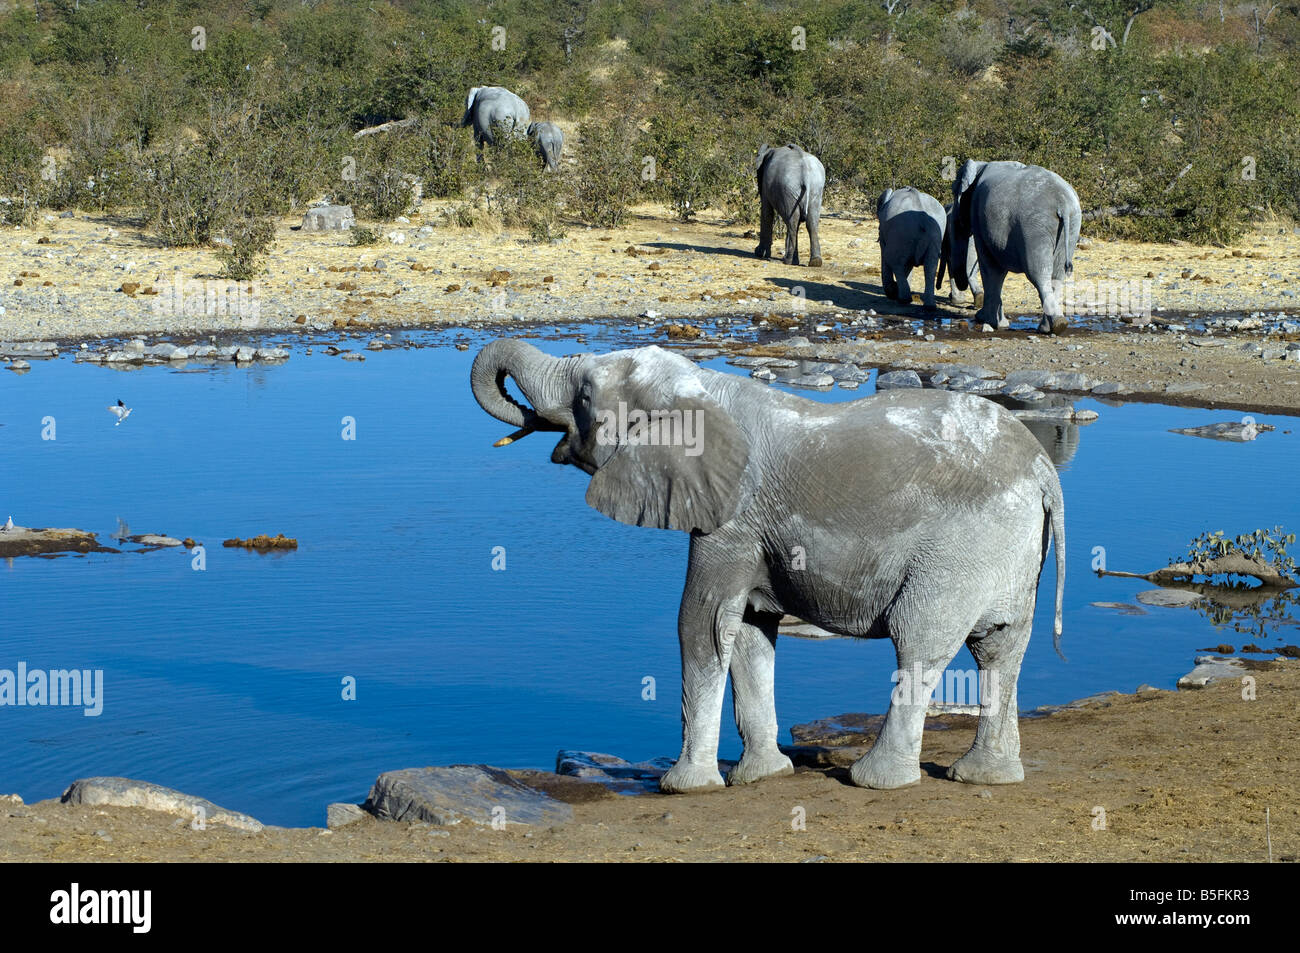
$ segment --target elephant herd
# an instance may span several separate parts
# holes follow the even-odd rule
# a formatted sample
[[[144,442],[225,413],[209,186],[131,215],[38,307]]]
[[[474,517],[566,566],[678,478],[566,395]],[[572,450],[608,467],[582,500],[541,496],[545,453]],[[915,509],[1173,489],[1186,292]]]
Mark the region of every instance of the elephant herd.
[[[952,287],[949,298],[955,303],[957,291],[972,291],[977,322],[999,330],[1010,326],[1002,306],[1002,287],[1008,272],[1023,273],[1039,293],[1043,314],[1038,330],[1050,334],[1064,329],[1063,286],[1072,275],[1081,219],[1079,199],[1071,185],[1053,171],[1019,162],[967,160],[957,171],[952,187],[952,202],[945,207],[937,199],[913,187],[886,190],[877,201],[882,286],[887,297],[904,304],[912,303],[908,277],[915,267],[924,270],[923,307],[935,309],[935,294],[947,269]],[[808,266],[822,265],[819,223],[826,173],[819,159],[792,143],[781,147],[761,146],[756,157],[757,186],[761,207],[758,258],[770,258],[775,217],[785,224],[784,264],[799,265],[799,228],[806,227],[810,243]],[[503,86],[472,87],[460,125],[472,126],[478,146],[498,144],[502,136],[528,137],[548,170],[556,172],[563,147],[563,132],[552,122],[532,122],[528,103]]]

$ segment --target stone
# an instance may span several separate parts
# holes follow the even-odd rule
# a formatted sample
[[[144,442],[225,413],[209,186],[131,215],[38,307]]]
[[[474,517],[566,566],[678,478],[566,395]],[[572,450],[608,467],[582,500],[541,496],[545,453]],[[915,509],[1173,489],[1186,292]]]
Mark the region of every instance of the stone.
[[[835,380],[830,374],[806,374],[790,379],[782,379],[781,382],[792,387],[811,389],[824,389],[834,386]]]
[[[1000,377],[998,373],[976,365],[953,363],[939,363],[932,366],[936,372],[942,372],[952,376],[959,374],[980,379],[991,379]]]
[[[1260,430],[1252,420],[1248,422],[1224,422],[1196,427],[1172,429],[1168,432],[1224,441],[1241,442],[1254,441]]]
[[[1041,420],[1072,423],[1088,423],[1099,418],[1098,412],[1087,410],[1077,410],[1071,406],[1027,409],[1013,409],[1012,413],[1021,420]]]
[[[287,349],[281,348],[257,348],[254,357],[259,361],[272,361],[287,360],[291,354]]]
[[[60,798],[65,805],[135,807],[176,816],[206,824],[217,824],[250,832],[260,832],[265,825],[250,816],[225,809],[205,799],[147,782],[118,777],[95,777],[75,780]]]
[[[315,231],[348,230],[355,226],[355,218],[353,210],[350,205],[327,205],[309,209],[305,214],[301,227],[303,231]]]
[[[883,390],[909,388],[919,388],[923,386],[920,376],[914,370],[896,370],[880,374],[876,381],[877,390]]]
[[[237,363],[248,363],[253,361],[256,356],[256,349],[242,345],[235,350],[234,359]]]
[[[1061,372],[1037,370],[1022,370],[1009,372],[1006,377],[1006,383],[1010,385],[1024,383],[1041,390],[1088,392],[1100,382],[1081,373],[1073,372]]]
[[[365,810],[359,805],[347,803],[330,803],[326,809],[326,828],[331,829],[337,829],[359,821],[369,816]]]
[[[1212,656],[1198,656],[1195,660],[1195,669],[1178,679],[1177,686],[1179,690],[1198,689],[1223,680],[1238,681],[1247,670],[1242,660],[1234,658],[1219,658]]]
[[[484,765],[457,765],[448,767],[413,768],[387,772],[378,777],[364,805],[365,810],[382,820],[419,821],[445,826],[466,823],[489,827],[499,817],[507,824],[551,826],[572,820],[572,808],[516,781],[500,769]]]
[[[58,356],[58,345],[54,342],[34,341],[36,342],[0,342],[0,357],[49,359]]]
[[[1096,385],[1091,389],[1091,394],[1100,396],[1129,394],[1132,390],[1125,385],[1115,382],[1104,382]]]
[[[1166,589],[1160,589],[1146,590],[1137,594],[1136,599],[1141,603],[1145,605],[1168,607],[1183,607],[1191,605],[1199,601],[1204,597],[1199,593],[1182,590]]]

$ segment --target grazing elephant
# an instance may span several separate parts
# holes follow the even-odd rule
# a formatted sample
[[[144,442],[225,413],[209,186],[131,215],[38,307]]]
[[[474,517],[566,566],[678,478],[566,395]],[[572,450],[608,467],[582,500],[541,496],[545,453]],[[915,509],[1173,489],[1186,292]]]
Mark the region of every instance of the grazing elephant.
[[[780,216],[786,228],[783,261],[786,265],[799,265],[798,232],[801,222],[807,225],[810,244],[809,267],[822,266],[819,232],[819,219],[825,182],[825,170],[820,160],[793,144],[774,149],[765,143],[758,151],[756,159],[757,181],[761,205],[760,237],[755,253],[761,259],[770,259],[774,215]]]
[[[476,142],[481,149],[484,144],[496,146],[498,133],[520,137],[526,136],[530,121],[529,107],[520,97],[504,87],[473,87],[469,92],[466,103],[466,109],[461,121],[461,127],[472,125]]]
[[[956,280],[950,277],[949,303],[954,305],[958,303],[958,292],[968,287],[972,293],[976,310],[982,307],[984,298],[983,287],[979,277],[978,257],[974,247],[973,235],[968,241],[964,262],[964,276],[965,284],[959,289]],[[950,203],[945,206],[945,227],[936,286],[941,287],[943,280],[945,268],[952,259],[951,242],[954,214],[954,204]]]
[[[936,274],[940,265],[945,222],[944,208],[937,199],[912,187],[906,187],[897,190],[887,189],[877,200],[882,283],[886,296],[900,303],[911,305],[911,292],[907,279],[913,267],[923,267],[925,284],[924,308],[935,309]]]
[[[519,429],[496,443],[499,447],[538,430],[559,433],[550,461],[575,466],[590,475],[586,502],[616,521],[690,533],[688,566],[678,623],[682,668],[683,745],[680,757],[659,783],[665,793],[721,786],[717,755],[724,687],[729,673],[744,754],[728,779],[734,784],[792,773],[791,761],[779,750],[773,688],[777,624],[785,612],[843,636],[892,639],[908,691],[896,691],[877,742],[852,768],[852,780],[863,787],[895,788],[917,781],[926,703],[952,657],[966,643],[984,676],[983,704],[973,746],[950,768],[949,778],[983,784],[1021,781],[1016,681],[1030,634],[1038,581],[1052,536],[1056,541],[1056,633],[1059,638],[1064,577],[1064,509],[1057,473],[1037,440],[1009,411],[979,396],[931,390],[893,390],[849,403],[818,403],[734,375],[702,369],[681,355],[654,347],[556,359],[517,339],[492,341],[476,356],[471,373],[472,394],[487,413]],[[512,377],[524,398],[518,402],[506,388]]]
[[[563,147],[563,134],[559,127],[550,122],[541,122],[528,125],[528,134],[545,166],[548,171],[554,172],[558,171],[558,166]]]
[[[1047,334],[1065,329],[1062,302],[1064,280],[1073,276],[1073,260],[1080,229],[1081,209],[1075,190],[1062,178],[1045,168],[1009,161],[982,162],[967,160],[960,168],[952,187],[955,209],[952,233],[952,280],[963,291],[969,238],[973,238],[985,296],[976,320],[1000,329],[1010,325],[1002,310],[1002,285],[1008,272],[1024,273],[1039,293],[1043,314],[1038,330]]]

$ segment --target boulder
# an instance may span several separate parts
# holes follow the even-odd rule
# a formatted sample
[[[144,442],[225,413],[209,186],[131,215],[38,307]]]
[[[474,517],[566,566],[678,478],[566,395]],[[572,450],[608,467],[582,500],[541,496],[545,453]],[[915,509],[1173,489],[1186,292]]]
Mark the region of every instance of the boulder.
[[[923,386],[920,376],[914,370],[897,370],[883,373],[878,376],[876,385],[878,391],[883,390],[909,388],[919,388]]]
[[[1218,681],[1227,680],[1239,680],[1247,669],[1242,660],[1235,658],[1220,658],[1208,655],[1195,657],[1196,667],[1177,681],[1177,688],[1182,690],[1203,688]]]
[[[1183,590],[1161,588],[1139,592],[1136,597],[1139,602],[1145,605],[1165,607],[1182,607],[1189,606],[1201,600],[1203,597],[1200,593]]]
[[[0,342],[0,357],[49,359],[58,356],[58,345],[54,342],[36,341],[34,342]]]
[[[327,815],[326,825],[328,829],[337,829],[361,820],[369,816],[361,806],[348,803],[331,803],[326,807]]]
[[[1039,370],[1021,370],[1008,373],[1005,380],[1008,385],[1027,384],[1036,389],[1045,390],[1088,392],[1100,382],[1083,374],[1074,372],[1059,372]]]
[[[348,230],[355,226],[355,216],[350,205],[327,205],[309,209],[305,215],[301,227],[303,231]]]
[[[413,768],[387,772],[377,777],[363,808],[381,820],[422,821],[438,825],[453,825],[465,822],[489,827],[500,817],[506,824],[549,825],[566,823],[572,819],[572,808],[520,783],[499,769],[484,765],[458,765],[447,767]]]
[[[74,781],[60,798],[65,805],[135,807],[181,817],[193,821],[198,820],[205,824],[218,824],[250,832],[259,832],[265,826],[250,816],[225,809],[203,798],[182,793],[156,784],[119,777],[95,777]]]
[[[1176,428],[1169,431],[1173,433],[1232,442],[1246,442],[1254,440],[1262,428],[1258,427],[1254,421],[1243,422],[1239,421],[1232,421],[1187,428]]]

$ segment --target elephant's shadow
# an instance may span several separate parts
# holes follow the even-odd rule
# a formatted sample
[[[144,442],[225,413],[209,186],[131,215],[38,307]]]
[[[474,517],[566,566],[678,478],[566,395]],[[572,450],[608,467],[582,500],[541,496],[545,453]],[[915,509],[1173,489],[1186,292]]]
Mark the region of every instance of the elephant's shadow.
[[[679,242],[655,241],[642,243],[645,247],[669,249],[677,251],[690,251],[710,255],[723,255],[754,260],[755,256],[752,250],[748,251],[731,247],[702,245]]]
[[[832,766],[811,769],[847,787],[857,787],[851,777],[850,767],[842,766]],[[938,780],[948,780],[948,767],[934,762],[921,761],[920,766],[923,773],[930,778]]]
[[[873,310],[881,317],[903,320],[949,318],[966,318],[966,314],[958,308],[943,305],[933,310],[927,310],[917,304],[903,305],[886,296],[882,285],[859,281],[847,281],[842,284],[809,281],[785,276],[773,276],[765,279],[770,283],[784,289],[793,297],[799,297],[815,301],[830,301],[833,306],[841,309],[858,311]]]

